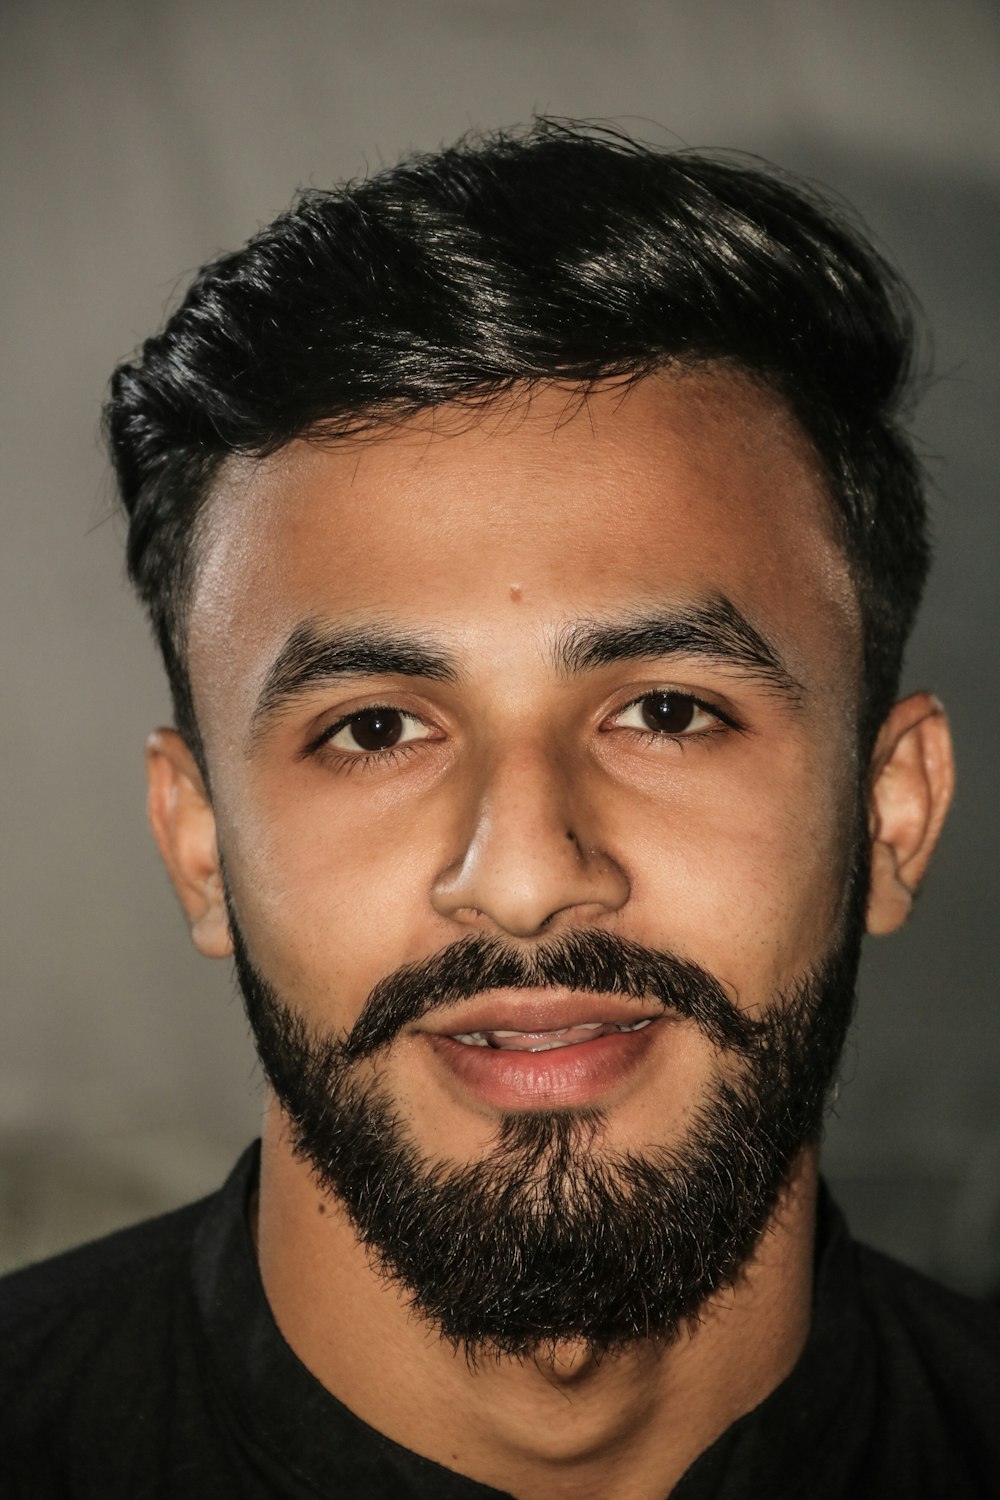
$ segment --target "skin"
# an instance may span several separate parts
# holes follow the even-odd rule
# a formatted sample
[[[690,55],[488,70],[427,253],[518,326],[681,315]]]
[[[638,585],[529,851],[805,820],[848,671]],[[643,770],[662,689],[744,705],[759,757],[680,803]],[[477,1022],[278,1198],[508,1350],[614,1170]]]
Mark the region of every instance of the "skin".
[[[221,847],[247,944],[266,977],[317,1029],[344,1032],[379,978],[477,931],[530,947],[563,931],[597,927],[692,958],[722,979],[740,1008],[757,1015],[830,947],[842,902],[850,819],[859,778],[866,776],[872,855],[869,930],[888,933],[904,921],[946,812],[953,778],[948,728],[939,704],[925,693],[903,700],[885,720],[868,772],[856,760],[860,633],[857,603],[813,451],[781,403],[736,373],[719,369],[646,378],[628,392],[599,388],[584,401],[554,386],[479,413],[425,415],[370,441],[319,448],[299,441],[263,463],[232,462],[210,499],[191,611],[190,664],[212,795],[175,731],[157,731],[148,749],[151,822],[200,950],[215,957],[230,952],[217,857]],[[661,1497],[731,1421],[760,1402],[790,1371],[808,1333],[817,1151],[805,1149],[751,1265],[667,1348],[648,1341],[597,1363],[572,1344],[540,1359],[466,1366],[374,1271],[344,1214],[294,1157],[285,1120],[272,1098],[265,1111],[257,1239],[263,1283],[282,1333],[317,1379],[373,1426],[417,1452],[521,1497]],[[551,644],[568,624],[708,600],[724,594],[768,639],[801,689],[795,702],[744,670],[691,654],[628,660],[570,676],[554,667]],[[445,641],[461,672],[455,682],[381,676],[315,684],[251,738],[252,710],[274,656],[303,619],[339,627],[386,621]],[[599,1098],[606,1117],[597,1145],[619,1150],[677,1141],[710,1082],[732,1065],[691,1022],[660,1027],[640,1064]],[[372,1063],[425,1155],[455,1163],[488,1150],[497,1114],[458,1085],[421,1030],[409,1030]],[[397,706],[418,726],[403,755],[366,764],[338,750],[302,757],[321,730],[371,704]],[[666,687],[707,705],[683,739],[644,738],[626,706]]]

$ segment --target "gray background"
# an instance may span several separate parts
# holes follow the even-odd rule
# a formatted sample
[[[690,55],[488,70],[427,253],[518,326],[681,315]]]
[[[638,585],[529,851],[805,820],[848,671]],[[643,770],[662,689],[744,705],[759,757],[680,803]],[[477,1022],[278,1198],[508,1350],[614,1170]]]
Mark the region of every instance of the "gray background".
[[[96,428],[104,383],[114,362],[154,328],[194,268],[283,209],[297,185],[323,185],[479,126],[515,123],[535,111],[616,118],[653,141],[744,147],[826,182],[855,203],[915,286],[935,332],[938,378],[924,401],[918,427],[933,475],[941,555],[907,681],[940,689],[952,710],[960,748],[959,804],[915,919],[904,935],[871,946],[827,1166],[860,1232],[960,1286],[984,1290],[1000,1282],[1000,1039],[993,957],[997,828],[996,519],[990,447],[996,425],[1000,159],[1000,11],[982,0],[398,0],[239,0],[62,0],[8,4],[0,22],[2,141],[2,572],[3,1017],[0,1032],[0,1261],[10,1265],[211,1188],[255,1127],[261,1088],[226,967],[195,958],[143,822],[142,739],[168,713],[160,669],[120,570],[121,537]]]

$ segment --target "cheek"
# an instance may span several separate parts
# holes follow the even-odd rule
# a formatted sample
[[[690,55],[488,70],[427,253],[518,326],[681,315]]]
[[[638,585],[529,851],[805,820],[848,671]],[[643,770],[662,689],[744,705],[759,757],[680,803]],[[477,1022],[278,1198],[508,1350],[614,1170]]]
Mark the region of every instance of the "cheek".
[[[741,741],[730,755],[687,750],[683,761],[641,784],[602,774],[587,776],[578,790],[596,816],[600,844],[627,872],[632,896],[615,923],[616,931],[652,947],[672,949],[706,966],[731,987],[744,1005],[761,1003],[823,955],[831,942],[847,875],[853,803],[844,769],[800,743],[777,751],[773,738],[751,750]],[[458,855],[475,822],[451,777],[433,786],[410,782],[404,796],[394,784],[330,777],[310,766],[292,773],[216,792],[221,844],[237,908],[252,953],[267,977],[307,1014],[348,1025],[376,980],[403,964],[419,960],[462,935],[435,916],[430,897],[436,879]]]
[[[854,804],[847,790],[831,790],[828,766],[824,777],[806,756],[788,756],[767,775],[705,775],[685,798],[644,811],[620,829],[620,849],[629,850],[634,917],[642,929],[639,939],[653,946],[676,947],[730,985],[743,1005],[761,1003],[823,956],[832,942],[849,873]]]
[[[344,788],[307,773],[283,778],[278,788],[244,787],[239,797],[216,796],[222,852],[241,924],[256,961],[274,985],[307,1014],[351,1020],[373,984],[394,968],[430,951],[425,929],[436,842],[417,805],[378,809],[370,798],[345,795]],[[239,816],[228,816],[233,805],[240,808]]]

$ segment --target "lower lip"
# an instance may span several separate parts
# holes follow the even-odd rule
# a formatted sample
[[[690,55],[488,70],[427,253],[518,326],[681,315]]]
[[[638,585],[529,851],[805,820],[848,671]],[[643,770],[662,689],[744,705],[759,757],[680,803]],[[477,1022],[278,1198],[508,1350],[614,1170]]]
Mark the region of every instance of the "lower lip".
[[[428,1037],[436,1054],[464,1086],[481,1101],[500,1109],[575,1106],[598,1102],[601,1097],[622,1084],[645,1057],[662,1022],[656,1021],[638,1031],[613,1033],[574,1045],[531,1052],[464,1044],[438,1035]]]

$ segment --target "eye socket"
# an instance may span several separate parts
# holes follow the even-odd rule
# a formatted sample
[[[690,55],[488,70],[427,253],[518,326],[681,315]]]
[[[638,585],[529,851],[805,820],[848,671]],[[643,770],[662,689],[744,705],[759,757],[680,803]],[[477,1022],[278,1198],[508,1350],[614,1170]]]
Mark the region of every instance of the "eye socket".
[[[391,750],[402,744],[429,737],[430,730],[414,716],[388,706],[374,706],[363,709],[334,725],[322,739],[324,745],[349,754],[377,754]]]
[[[719,725],[723,716],[710,711],[691,696],[675,692],[662,691],[646,694],[629,704],[615,716],[613,722],[618,727],[632,729],[666,738],[692,735]]]
[[[387,705],[374,705],[360,710],[337,722],[321,735],[313,748],[331,748],[343,754],[360,757],[387,754],[401,745],[430,738],[433,732],[418,717]],[[722,712],[710,710],[689,694],[663,690],[645,694],[622,709],[611,721],[614,727],[628,729],[663,739],[692,737],[728,722]]]

